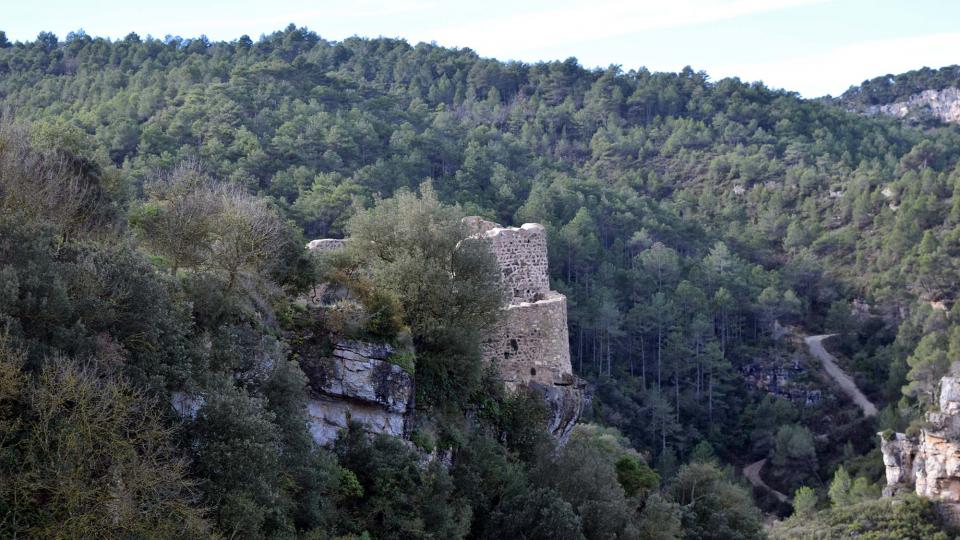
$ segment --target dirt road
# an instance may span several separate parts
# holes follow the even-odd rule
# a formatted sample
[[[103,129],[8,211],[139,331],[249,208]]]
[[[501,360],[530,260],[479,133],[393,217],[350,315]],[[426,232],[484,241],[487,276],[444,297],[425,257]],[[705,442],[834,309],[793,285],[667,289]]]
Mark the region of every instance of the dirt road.
[[[760,475],[762,469],[766,462],[765,458],[744,467],[743,474],[754,487],[762,488],[775,496],[781,503],[789,503],[789,497],[786,495],[768,486],[763,480]]]
[[[825,370],[837,383],[846,394],[862,409],[865,416],[870,418],[878,413],[876,406],[866,398],[856,385],[852,378],[837,365],[833,356],[826,351],[822,344],[823,340],[835,334],[807,336],[804,339],[812,355],[818,358],[822,363]]]

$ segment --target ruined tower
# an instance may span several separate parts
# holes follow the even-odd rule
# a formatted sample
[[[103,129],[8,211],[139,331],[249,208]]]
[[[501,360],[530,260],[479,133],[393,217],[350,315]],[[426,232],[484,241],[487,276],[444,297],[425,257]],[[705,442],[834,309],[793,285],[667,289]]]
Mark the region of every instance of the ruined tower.
[[[546,229],[538,224],[525,224],[520,227],[507,227],[475,217],[463,219],[468,234],[486,240],[499,265],[503,283],[508,293],[499,319],[482,343],[484,361],[496,366],[507,389],[514,392],[526,387],[540,394],[549,408],[547,428],[561,445],[566,442],[588,399],[586,384],[573,375],[570,360],[565,296],[549,288]],[[315,359],[305,368],[313,393],[308,405],[310,431],[319,444],[330,443],[350,419],[361,422],[372,432],[401,436],[407,431],[408,414],[413,394],[413,378],[388,361],[391,351],[383,345],[344,341],[336,344],[332,358]],[[327,253],[342,249],[349,240],[321,239],[308,243],[308,249],[316,253]]]
[[[497,367],[507,388],[514,391],[525,386],[541,393],[551,409],[550,430],[561,442],[565,441],[582,411],[586,395],[586,384],[573,375],[570,359],[567,320],[566,296],[550,289],[549,284],[546,229],[540,224],[528,223],[518,227],[506,227],[474,216],[463,219],[464,224],[472,235],[486,240],[497,260],[508,297],[500,319],[483,344],[484,359]]]

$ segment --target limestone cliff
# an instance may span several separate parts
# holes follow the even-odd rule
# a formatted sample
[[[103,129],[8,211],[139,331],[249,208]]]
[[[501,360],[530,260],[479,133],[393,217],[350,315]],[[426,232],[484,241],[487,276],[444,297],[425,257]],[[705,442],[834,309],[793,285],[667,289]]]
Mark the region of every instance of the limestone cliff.
[[[938,501],[948,517],[953,521],[960,515],[960,377],[947,376],[941,380],[939,410],[926,413],[927,424],[915,438],[899,433],[881,433],[881,449],[886,470],[887,487],[883,490],[885,495],[890,496],[900,492],[913,490],[919,495]]]
[[[915,94],[904,100],[884,105],[874,105],[866,107],[864,112],[874,115],[879,114],[893,116],[904,119],[920,121],[933,119],[948,123],[960,123],[960,88],[951,87],[940,90],[928,90]]]
[[[335,440],[338,432],[347,427],[349,421],[358,422],[374,433],[383,433],[394,436],[403,436],[413,401],[413,378],[398,365],[388,361],[395,352],[391,346],[353,341],[340,341],[335,347],[331,357],[307,360],[303,366],[309,382],[310,398],[308,402],[309,428],[317,444],[326,444]]]

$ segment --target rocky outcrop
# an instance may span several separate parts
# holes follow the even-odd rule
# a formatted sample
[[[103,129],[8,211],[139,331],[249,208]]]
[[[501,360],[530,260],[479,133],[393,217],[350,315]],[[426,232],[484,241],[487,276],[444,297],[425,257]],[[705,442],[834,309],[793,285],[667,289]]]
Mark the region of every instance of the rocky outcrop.
[[[915,94],[904,100],[889,104],[868,106],[865,111],[868,114],[881,114],[911,120],[916,120],[920,121],[933,119],[948,123],[960,123],[960,89],[952,87],[939,90],[928,90]]]
[[[535,382],[528,383],[528,387],[541,395],[548,407],[547,428],[549,433],[562,445],[566,443],[576,423],[581,417],[584,407],[590,403],[591,398],[590,387],[581,379],[572,377],[570,385],[547,385]]]
[[[400,366],[388,361],[396,352],[388,345],[351,341],[341,341],[336,345],[331,357],[309,360],[301,363],[308,378],[311,396],[308,402],[309,428],[317,444],[329,444],[351,420],[362,424],[371,432],[399,436],[405,435],[408,415],[413,403],[413,377]]]
[[[881,435],[881,450],[886,471],[886,480],[887,484],[883,492],[885,496],[892,496],[902,492],[909,491],[913,484],[914,473],[913,466],[913,460],[917,450],[917,443],[899,432],[894,434]]]
[[[899,433],[881,432],[881,449],[886,470],[887,486],[884,491],[884,495],[891,495],[912,489],[916,494],[938,501],[946,516],[952,519],[960,514],[960,378],[949,376],[941,379],[939,410],[927,413],[927,424],[915,438]]]
[[[307,249],[312,252],[321,253],[325,253],[335,251],[345,247],[348,241],[345,239],[318,239],[310,241],[307,245]]]
[[[565,443],[590,398],[586,383],[573,375],[570,361],[566,299],[564,295],[550,289],[549,283],[546,230],[541,224],[530,223],[517,227],[507,227],[473,216],[462,220],[468,232],[487,241],[497,260],[508,298],[499,321],[484,340],[483,355],[486,361],[496,366],[508,390],[515,391],[526,386],[542,395],[549,408],[548,428],[561,445]]]

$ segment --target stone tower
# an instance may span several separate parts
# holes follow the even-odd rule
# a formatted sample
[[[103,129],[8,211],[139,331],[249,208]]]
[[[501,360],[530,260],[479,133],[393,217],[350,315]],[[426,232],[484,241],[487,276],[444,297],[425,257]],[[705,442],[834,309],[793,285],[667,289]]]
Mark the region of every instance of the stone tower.
[[[570,359],[567,320],[566,296],[550,289],[549,284],[546,229],[540,224],[528,223],[518,227],[504,227],[474,216],[463,219],[469,234],[486,240],[497,260],[508,296],[501,318],[482,344],[485,361],[496,365],[507,388],[513,391],[526,386],[542,393],[551,408],[550,430],[561,442],[565,441],[581,413],[586,396],[586,385],[573,375]]]

